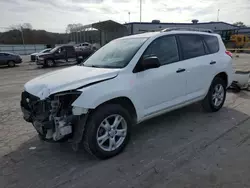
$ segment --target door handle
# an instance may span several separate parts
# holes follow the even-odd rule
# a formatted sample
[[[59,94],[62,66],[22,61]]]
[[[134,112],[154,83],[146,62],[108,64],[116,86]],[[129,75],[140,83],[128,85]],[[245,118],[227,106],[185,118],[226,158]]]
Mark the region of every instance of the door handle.
[[[211,64],[216,64],[216,61],[211,61],[210,64],[213,65]]]
[[[176,72],[176,73],[180,73],[185,71],[187,69],[179,68]]]

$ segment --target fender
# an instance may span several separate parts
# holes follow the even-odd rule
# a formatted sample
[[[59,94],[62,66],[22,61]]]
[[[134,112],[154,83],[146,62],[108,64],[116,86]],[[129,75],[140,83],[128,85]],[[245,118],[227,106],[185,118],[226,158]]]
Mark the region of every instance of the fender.
[[[94,109],[107,101],[120,97],[126,97],[131,100],[135,108],[137,114],[138,120],[143,116],[143,114],[139,113],[143,111],[139,109],[140,105],[136,102],[135,98],[131,92],[131,87],[128,80],[122,79],[124,80],[118,79],[119,76],[112,79],[107,80],[99,83],[78,89],[77,91],[81,91],[82,93],[72,104],[73,107],[78,107],[86,109]]]

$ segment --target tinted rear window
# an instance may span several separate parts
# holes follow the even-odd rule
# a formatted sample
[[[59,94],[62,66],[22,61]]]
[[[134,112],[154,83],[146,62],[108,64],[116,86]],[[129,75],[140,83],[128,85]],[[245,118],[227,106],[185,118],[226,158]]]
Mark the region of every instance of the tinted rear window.
[[[201,36],[197,35],[180,35],[179,37],[182,49],[184,59],[188,59],[197,57],[202,56],[206,54],[205,51],[203,43]]]
[[[215,53],[219,51],[219,45],[218,38],[214,36],[208,35],[204,35],[203,37],[206,44],[208,48],[210,54],[211,54]]]

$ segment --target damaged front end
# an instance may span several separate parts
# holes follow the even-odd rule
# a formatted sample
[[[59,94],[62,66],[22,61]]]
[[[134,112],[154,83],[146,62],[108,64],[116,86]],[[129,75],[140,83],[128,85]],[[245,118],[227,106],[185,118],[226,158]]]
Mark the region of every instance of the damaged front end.
[[[24,118],[27,122],[31,122],[39,134],[42,139],[49,141],[58,141],[72,139],[73,143],[77,143],[81,140],[83,131],[84,125],[79,125],[80,118],[88,117],[87,116],[88,111],[86,110],[81,113],[74,113],[73,111],[72,103],[80,96],[81,92],[75,91],[71,91],[54,94],[43,100],[25,91],[23,91],[21,99],[21,107],[23,114]]]

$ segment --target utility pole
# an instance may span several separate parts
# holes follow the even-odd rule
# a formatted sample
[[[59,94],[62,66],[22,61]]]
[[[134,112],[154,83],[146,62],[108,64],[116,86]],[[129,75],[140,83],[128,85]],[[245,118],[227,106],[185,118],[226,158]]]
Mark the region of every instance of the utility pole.
[[[24,39],[22,27],[20,29],[22,40],[23,46],[24,44]]]
[[[23,45],[25,54],[26,56],[26,51],[24,39],[22,27],[21,25],[20,29],[22,40]]]
[[[219,21],[219,17],[220,9],[218,9],[217,16],[217,21]]]
[[[142,20],[142,0],[140,0],[140,23]]]
[[[130,12],[128,12],[129,20],[129,24],[130,22]]]

